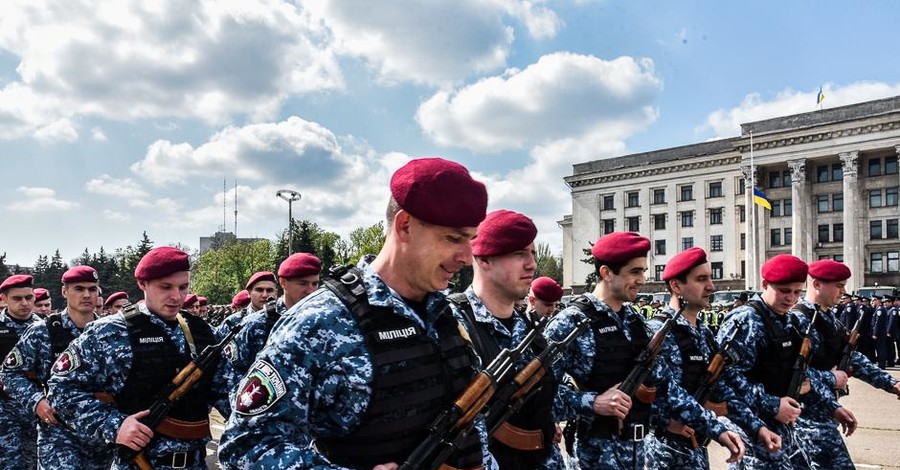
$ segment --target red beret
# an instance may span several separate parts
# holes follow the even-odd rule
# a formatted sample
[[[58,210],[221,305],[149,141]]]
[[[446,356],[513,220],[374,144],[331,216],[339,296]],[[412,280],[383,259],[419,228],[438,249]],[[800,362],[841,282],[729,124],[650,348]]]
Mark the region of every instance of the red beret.
[[[202,296],[198,296],[199,305],[202,306],[208,305],[208,300],[207,298]]]
[[[662,274],[662,280],[666,282],[689,272],[694,268],[707,262],[707,256],[705,251],[699,247],[693,247],[678,254],[668,261]]]
[[[0,292],[4,293],[12,288],[33,287],[33,277],[29,275],[17,274],[19,275],[13,275],[5,279],[0,286]]]
[[[190,271],[190,265],[188,256],[185,252],[173,247],[165,246],[152,249],[142,257],[135,270],[134,275],[136,279],[146,281],[165,277],[177,272],[186,271]]]
[[[295,253],[284,260],[280,265],[278,271],[278,277],[291,278],[300,277],[317,274],[321,273],[321,262],[316,256],[306,253]]]
[[[123,299],[128,300],[128,293],[121,291],[112,294],[108,297],[104,303],[104,306],[108,307],[118,300]]]
[[[245,287],[246,290],[251,290],[254,284],[261,281],[267,281],[276,282],[276,279],[274,273],[266,271],[261,271],[263,272],[258,272],[252,275],[248,281]]]
[[[61,280],[63,284],[85,282],[99,282],[99,277],[97,271],[93,268],[89,266],[76,266],[66,271],[62,276]]]
[[[36,288],[33,290],[34,296],[34,301],[37,302],[49,299],[50,298],[49,291],[44,288]]]
[[[537,234],[537,229],[531,219],[519,213],[507,210],[497,210],[488,214],[478,227],[478,235],[472,242],[473,256],[491,256],[508,254],[523,249],[533,242]]]
[[[546,302],[557,302],[563,297],[563,291],[560,285],[556,281],[549,277],[543,276],[545,277],[539,277],[533,280],[531,286],[531,290],[535,297]]]
[[[231,305],[232,309],[239,309],[245,307],[250,304],[251,301],[248,290],[242,290],[236,294],[233,298]]]
[[[411,161],[396,171],[392,177],[390,187],[392,196],[401,208],[413,216],[426,222],[447,227],[476,227],[485,218],[488,198],[485,186],[471,177],[467,169],[462,165],[439,158],[423,158]]]
[[[634,232],[613,232],[598,239],[592,248],[592,255],[597,260],[613,264],[625,264],[634,258],[645,257],[650,249],[650,240]]]
[[[198,296],[195,294],[189,294],[185,299],[183,303],[183,307],[181,308],[191,308],[194,303],[198,302]]]
[[[816,261],[808,265],[808,272],[809,276],[822,281],[829,282],[834,282],[848,280],[851,276],[851,271],[847,266],[840,262],[828,259]]]
[[[770,283],[779,284],[802,282],[806,282],[808,271],[808,265],[799,258],[792,255],[785,254],[781,254],[775,256],[764,263],[761,269],[761,274],[763,279]]]

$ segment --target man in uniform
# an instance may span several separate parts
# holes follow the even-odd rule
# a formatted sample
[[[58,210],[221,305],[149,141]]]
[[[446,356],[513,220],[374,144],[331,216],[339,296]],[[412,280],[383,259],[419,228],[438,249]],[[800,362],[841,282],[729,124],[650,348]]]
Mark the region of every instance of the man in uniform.
[[[92,322],[55,363],[50,383],[50,401],[65,422],[85,436],[142,451],[153,468],[180,468],[205,469],[206,444],[210,439],[208,413],[212,405],[224,416],[229,415],[228,388],[230,370],[224,360],[216,361],[208,373],[172,409],[159,427],[153,431],[141,422],[157,395],[194,356],[217,341],[211,327],[202,320],[180,310],[190,285],[190,267],[187,253],[172,247],[160,247],[149,251],[138,263],[134,273],[145,300],[119,314]],[[135,468],[134,464],[122,461],[117,457],[113,465],[115,469]],[[113,403],[99,400],[96,393],[105,393],[113,398]]]
[[[650,240],[632,232],[613,232],[600,238],[591,248],[598,280],[594,291],[578,298],[572,305],[555,316],[546,330],[546,336],[557,341],[568,335],[578,323],[588,318],[592,326],[571,345],[554,367],[557,379],[561,381],[564,372],[572,376],[580,391],[561,385],[558,390],[564,407],[576,413],[582,422],[578,429],[575,451],[582,469],[628,469],[644,467],[643,439],[650,423],[652,396],[645,397],[646,401],[634,399],[617,388],[635,366],[635,360],[648,343],[651,335],[642,316],[626,302],[634,301],[644,283]],[[666,391],[667,406],[672,410],[670,417],[699,431],[712,435],[729,448],[733,458],[740,453],[731,436],[720,424],[674,381],[665,361],[657,361],[650,373],[647,386]]]
[[[391,178],[391,198],[387,209],[386,240],[377,258],[366,257],[339,279],[325,278],[325,286],[292,308],[278,321],[265,347],[237,389],[235,410],[229,419],[219,447],[219,458],[225,468],[308,468],[396,469],[428,434],[427,425],[452,404],[474,374],[472,353],[441,291],[462,268],[472,262],[471,242],[486,212],[487,194],[484,185],[472,179],[464,166],[438,158],[416,159],[401,167]],[[488,451],[483,424],[478,426],[479,433],[469,433],[444,463],[457,468],[497,468]]]
[[[225,336],[234,326],[242,321],[249,314],[257,311],[264,310],[266,302],[277,294],[276,281],[274,273],[266,271],[258,272],[251,276],[246,285],[245,290],[249,296],[249,305],[236,311],[236,312],[226,318],[219,327],[218,332],[221,336]]]
[[[36,288],[33,290],[34,294],[34,309],[33,313],[37,314],[40,318],[46,318],[52,311],[52,302],[50,294],[48,290],[43,288]]]
[[[239,380],[246,373],[255,359],[256,355],[263,347],[276,321],[289,309],[298,302],[312,293],[318,288],[321,269],[320,260],[312,254],[304,253],[296,253],[285,259],[278,268],[278,282],[285,293],[276,301],[275,310],[270,312],[267,308],[247,315],[242,322],[242,329],[226,347],[225,354],[234,369]]]
[[[534,254],[534,240],[538,231],[532,220],[519,213],[506,210],[490,212],[478,228],[478,237],[472,242],[473,264],[473,282],[464,293],[450,296],[455,316],[465,326],[483,365],[491,364],[501,350],[515,348],[535,326],[528,317],[515,311],[515,301],[524,298],[528,292],[537,266]],[[557,385],[551,374],[547,374],[539,386],[540,390],[525,402],[521,409],[500,426],[490,440],[490,451],[502,469],[562,469],[564,465],[558,444],[562,434],[555,424],[552,412]],[[546,346],[546,341],[541,337],[526,351],[517,367],[522,367]]]
[[[208,315],[209,305],[208,298],[203,296],[199,296],[198,299],[199,303],[198,312],[198,316],[204,320],[208,320]]]
[[[182,307],[182,309],[189,312],[195,316],[199,316],[199,297],[195,294],[191,293],[186,297]]]
[[[544,276],[536,278],[532,281],[530,291],[527,297],[531,319],[536,321],[543,317],[551,317],[555,314],[559,302],[563,295],[563,289],[556,281],[549,277]]]
[[[874,310],[871,305],[869,297],[861,296],[859,300],[858,311],[861,319],[860,322],[859,337],[857,349],[873,363],[877,363],[877,358],[876,354],[875,341],[871,333],[874,321]]]
[[[661,277],[672,296],[667,309],[649,322],[650,329],[657,332],[666,320],[677,311],[682,311],[667,338],[662,359],[668,362],[673,380],[692,396],[701,385],[702,377],[718,347],[712,332],[697,319],[700,309],[709,308],[711,295],[714,291],[711,268],[704,250],[698,247],[693,247],[678,254],[668,261]],[[725,427],[717,421],[714,413],[707,414],[708,428],[713,434],[700,433],[670,417],[672,413],[667,408],[667,401],[658,397],[653,409],[659,424],[646,441],[647,468],[672,468],[709,469],[709,459],[705,441],[725,431]],[[739,450],[730,456],[730,461],[736,461],[743,457],[744,446],[738,434],[728,431],[731,447]],[[733,397],[733,393],[725,384],[720,384],[710,402],[721,403]],[[747,420],[751,412],[746,405],[726,412],[735,420]],[[692,445],[692,440],[699,445],[695,450]]]
[[[120,291],[112,294],[107,298],[105,302],[105,306],[111,316],[120,312],[129,302],[128,293]]]
[[[0,468],[6,469],[19,468],[35,468],[37,464],[37,425],[33,411],[22,407],[11,398],[4,383],[0,389]],[[6,304],[6,308],[0,312],[0,353],[4,358],[4,369],[7,364],[14,365],[22,360],[13,349],[21,336],[30,325],[40,319],[33,312],[33,276],[19,274],[8,277],[0,285],[0,300]]]
[[[638,300],[638,310],[641,315],[647,320],[649,320],[653,317],[654,313],[654,309],[650,306],[647,297],[642,296]]]
[[[887,311],[883,305],[882,298],[878,297],[873,297],[871,301],[873,308],[871,332],[870,334],[875,346],[876,355],[876,362],[881,369],[886,369],[888,360],[888,344],[890,340],[888,327],[890,318]]]
[[[80,435],[57,419],[56,412],[47,399],[46,388],[55,360],[68,347],[69,343],[81,334],[88,323],[96,319],[95,307],[99,292],[99,279],[96,270],[89,266],[76,266],[66,271],[62,276],[62,294],[66,301],[66,308],[29,327],[18,342],[14,350],[17,360],[4,365],[2,379],[10,394],[24,408],[34,413],[39,420],[38,435],[39,466],[46,469],[67,468],[108,469],[112,463],[113,447],[95,439]],[[65,354],[61,360],[67,360]]]

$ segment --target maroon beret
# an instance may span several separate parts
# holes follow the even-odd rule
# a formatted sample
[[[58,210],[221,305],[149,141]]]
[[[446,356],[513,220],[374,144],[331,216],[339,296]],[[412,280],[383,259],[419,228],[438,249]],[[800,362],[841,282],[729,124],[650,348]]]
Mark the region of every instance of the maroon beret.
[[[321,261],[315,256],[308,253],[295,253],[284,260],[280,265],[278,271],[278,276],[284,278],[291,278],[300,277],[318,274],[321,272]]]
[[[602,237],[596,241],[592,248],[592,255],[597,260],[613,264],[625,264],[632,259],[642,257],[646,257],[650,247],[650,240],[634,232],[613,232]]]
[[[33,290],[34,296],[34,301],[37,302],[49,299],[50,298],[50,294],[48,290],[44,288],[36,288]]]
[[[165,246],[152,249],[142,257],[135,270],[134,275],[136,279],[146,281],[165,277],[177,272],[186,271],[190,270],[189,256],[184,252],[174,247]]]
[[[197,295],[192,293],[188,295],[183,303],[183,307],[181,308],[191,308],[194,303],[198,302],[198,297]]]
[[[447,227],[476,227],[485,218],[488,198],[486,187],[481,183],[473,179],[465,167],[457,163],[438,158],[424,158],[411,161],[396,171],[392,177],[390,187],[392,196],[401,208],[413,216],[426,222]]]
[[[104,303],[104,306],[108,307],[117,301],[121,299],[128,300],[128,293],[121,291],[112,294],[108,297]]]
[[[694,268],[707,262],[707,256],[705,251],[699,247],[693,247],[678,254],[668,261],[662,274],[662,280],[666,282],[672,279],[688,273]]]
[[[845,264],[829,259],[816,261],[808,265],[808,272],[809,276],[822,281],[829,282],[834,282],[848,280],[851,276],[851,271]]]
[[[198,296],[199,305],[202,306],[208,305],[208,300],[207,298],[202,296]]]
[[[478,227],[478,235],[472,242],[473,256],[491,256],[508,254],[523,249],[533,242],[537,234],[537,228],[531,219],[517,212],[506,210],[497,210],[488,214]]]
[[[276,279],[274,273],[266,271],[261,271],[263,272],[258,272],[252,275],[248,281],[245,287],[246,290],[251,290],[254,284],[261,281],[267,281],[276,282]]]
[[[233,298],[231,305],[232,309],[239,309],[245,307],[250,304],[251,301],[248,290],[242,290],[236,294]]]
[[[539,277],[533,280],[531,286],[531,290],[534,296],[539,299],[546,302],[557,302],[563,297],[563,291],[560,285],[556,281],[549,277],[543,276],[545,277]]]
[[[764,263],[761,269],[761,274],[763,279],[770,283],[781,284],[800,282],[805,282],[808,274],[808,265],[801,259],[792,255],[786,254],[781,254],[775,256]]]
[[[13,288],[33,287],[33,277],[29,275],[18,274],[10,276],[4,280],[0,286],[0,292],[5,292]]]
[[[63,284],[86,282],[99,282],[99,277],[97,271],[93,268],[89,266],[76,266],[66,271],[62,276],[61,280]]]

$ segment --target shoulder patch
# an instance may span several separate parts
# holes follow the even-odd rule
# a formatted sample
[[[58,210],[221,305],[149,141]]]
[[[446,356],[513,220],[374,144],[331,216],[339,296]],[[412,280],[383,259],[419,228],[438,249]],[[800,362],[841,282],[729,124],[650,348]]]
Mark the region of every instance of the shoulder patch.
[[[241,382],[238,389],[234,411],[242,415],[251,416],[261,414],[267,410],[286,394],[285,383],[273,365],[264,360],[257,360],[251,368],[249,373]]]
[[[14,347],[7,355],[3,362],[3,367],[10,369],[21,367],[23,363],[23,359],[18,347]]]
[[[58,375],[65,375],[77,369],[81,364],[80,359],[77,354],[69,350],[66,350],[59,356],[53,365],[52,369],[52,373]]]
[[[237,347],[235,341],[231,340],[224,346],[223,350],[223,354],[230,363],[234,363],[237,358]]]

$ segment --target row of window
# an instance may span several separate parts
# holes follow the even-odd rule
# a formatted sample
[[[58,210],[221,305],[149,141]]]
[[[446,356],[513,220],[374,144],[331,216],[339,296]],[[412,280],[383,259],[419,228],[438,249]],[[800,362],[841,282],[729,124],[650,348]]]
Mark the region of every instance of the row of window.
[[[885,220],[874,220],[870,221],[870,239],[897,239],[899,234],[898,233],[898,219],[889,219]]]
[[[708,182],[707,198],[716,198],[724,196],[722,181]],[[626,208],[640,207],[640,198],[639,191],[631,191],[626,192],[625,199]],[[679,202],[694,200],[693,189],[693,184],[679,186]],[[658,188],[652,190],[653,205],[666,204],[665,188]],[[602,195],[602,211],[615,210],[614,194]]]
[[[792,228],[788,227],[789,228],[780,228],[770,229],[770,246],[787,246],[792,244]]]
[[[876,253],[870,253],[870,262],[869,271],[873,273],[890,272],[896,272],[900,271],[900,252],[896,251],[890,251],[892,252]]]
[[[709,225],[719,225],[723,224],[723,220],[724,208],[709,209]],[[694,211],[680,211],[678,215],[682,227],[694,227]],[[653,230],[665,230],[666,226],[667,214],[651,214]],[[640,231],[640,216],[625,217],[625,230],[636,232]],[[608,234],[615,231],[615,219],[603,219],[602,224],[603,234]],[[740,207],[741,222],[744,222],[744,215],[743,206]]]
[[[897,186],[892,188],[876,189],[868,191],[868,197],[869,207],[872,208],[898,206],[898,190]]]
[[[710,262],[712,272],[711,279],[716,280],[720,280],[724,278],[724,267],[723,262]],[[655,265],[655,281],[662,281],[662,274],[665,268],[665,265]],[[742,260],[742,274],[743,272],[743,262]]]
[[[897,156],[888,156],[886,157],[876,157],[868,158],[866,166],[867,171],[866,175],[870,177],[898,174],[898,160]],[[843,180],[843,165],[840,163],[817,165],[815,168],[816,182],[821,183],[832,181],[839,181]],[[792,182],[790,170],[784,170],[780,171],[768,171],[768,184],[767,188],[789,187]]]
[[[720,252],[724,250],[723,235],[711,235],[709,249],[710,252]],[[667,247],[666,240],[655,240],[654,245],[654,255],[666,255]],[[694,246],[693,237],[682,237],[682,252]],[[741,234],[741,249],[744,249],[745,234]]]

